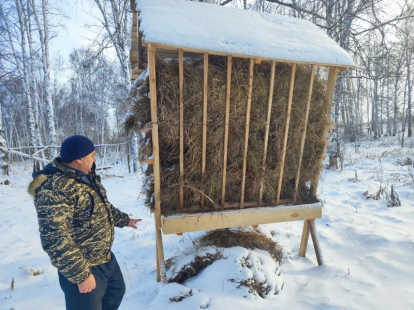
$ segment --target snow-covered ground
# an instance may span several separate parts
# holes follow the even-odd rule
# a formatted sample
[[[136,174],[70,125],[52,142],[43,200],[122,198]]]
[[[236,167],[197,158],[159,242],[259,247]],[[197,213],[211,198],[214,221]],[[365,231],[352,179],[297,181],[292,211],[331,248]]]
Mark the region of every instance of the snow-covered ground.
[[[154,217],[146,210],[139,195],[141,186],[139,177],[125,173],[125,178],[106,178],[103,182],[108,192],[109,200],[119,208],[134,217],[143,219],[137,231],[127,228],[117,230],[113,248],[124,275],[127,287],[126,295],[120,309],[343,309],[414,309],[414,183],[413,166],[396,164],[410,158],[414,160],[414,152],[411,141],[407,141],[404,149],[399,148],[395,138],[386,138],[376,142],[368,140],[361,142],[358,148],[349,143],[345,147],[343,172],[328,170],[323,172],[319,187],[319,196],[324,203],[323,218],[316,221],[325,263],[319,267],[310,241],[306,258],[299,257],[298,252],[303,222],[294,222],[260,225],[259,230],[280,244],[284,250],[284,257],[279,267],[264,251],[235,248],[223,250],[224,259],[218,260],[183,285],[175,284],[164,285],[156,282]],[[41,249],[37,228],[37,220],[32,200],[26,190],[31,178],[29,165],[12,165],[11,186],[0,185],[0,310],[64,309],[64,299],[58,283],[57,271],[50,264],[48,257]],[[202,232],[181,235],[167,235],[163,237],[166,258],[175,256],[177,262],[182,264],[193,256],[209,249],[196,249],[193,242]],[[283,290],[276,289],[263,298],[249,293],[246,288],[228,279],[240,279],[244,276],[249,276],[249,271],[254,277],[264,279],[275,288],[283,283]],[[374,194],[382,187],[389,193],[393,184],[401,202],[401,207],[388,208],[386,199],[366,199],[363,193]],[[187,297],[178,302],[170,301],[170,297]],[[250,264],[242,263],[249,256]],[[14,290],[10,288],[14,278]]]

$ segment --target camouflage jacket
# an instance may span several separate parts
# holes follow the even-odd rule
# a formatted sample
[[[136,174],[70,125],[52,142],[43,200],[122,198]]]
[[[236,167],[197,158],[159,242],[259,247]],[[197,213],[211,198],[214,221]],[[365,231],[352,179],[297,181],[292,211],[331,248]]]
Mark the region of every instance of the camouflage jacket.
[[[105,190],[95,172],[94,167],[88,176],[61,163],[58,157],[43,170],[38,173],[34,174],[34,179],[29,186],[29,193],[33,196],[38,218],[39,228],[42,247],[49,256],[52,264],[72,283],[78,284],[89,278],[91,266],[103,264],[109,260],[111,256],[110,252],[114,237],[114,226],[123,227],[129,223],[129,216],[116,208],[108,201]]]

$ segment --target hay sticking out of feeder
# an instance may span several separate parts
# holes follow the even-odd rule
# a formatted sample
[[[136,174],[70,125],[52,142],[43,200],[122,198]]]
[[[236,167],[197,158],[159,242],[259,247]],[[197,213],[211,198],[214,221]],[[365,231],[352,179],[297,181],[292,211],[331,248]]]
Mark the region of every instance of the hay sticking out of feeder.
[[[268,252],[275,261],[280,262],[282,255],[282,248],[275,242],[264,235],[256,232],[253,232],[237,230],[238,231],[227,229],[220,229],[214,230],[208,232],[200,238],[198,242],[201,247],[212,246],[220,248],[229,248],[239,246],[248,249],[259,249]]]
[[[184,59],[184,213],[217,208],[221,205],[225,119],[227,68],[227,57],[209,55],[206,170],[204,178],[201,173],[202,159],[203,81],[203,61],[199,59]],[[263,183],[263,203],[274,204],[276,200],[280,166],[282,153],[291,70],[291,66],[284,64],[277,64],[276,69],[266,165],[263,173],[263,156],[268,104],[271,64],[266,62],[254,66],[252,102],[247,160],[245,202],[258,202],[260,187]],[[176,213],[179,208],[180,169],[179,164],[180,119],[179,114],[179,74],[178,61],[174,60],[167,62],[158,59],[156,64],[157,84],[157,109],[159,124],[160,159],[161,175],[161,207],[163,213]],[[247,99],[249,83],[249,59],[234,58],[232,68],[229,131],[229,141],[227,153],[226,203],[236,203],[240,202],[241,192]],[[315,77],[304,152],[298,190],[298,203],[313,203],[316,199],[311,195],[310,183],[321,168],[325,145],[324,131],[331,123],[326,113],[325,87],[318,77]],[[281,194],[281,199],[293,199],[294,189],[300,151],[300,144],[303,130],[310,74],[309,66],[297,66]],[[130,97],[132,114],[125,122],[125,129],[141,130],[151,121],[148,79],[142,79],[135,84]],[[141,134],[139,141],[140,149],[140,161],[152,155],[151,131]],[[146,177],[147,205],[153,206],[153,192],[152,165],[145,169]],[[206,194],[205,207],[201,207],[201,192]]]

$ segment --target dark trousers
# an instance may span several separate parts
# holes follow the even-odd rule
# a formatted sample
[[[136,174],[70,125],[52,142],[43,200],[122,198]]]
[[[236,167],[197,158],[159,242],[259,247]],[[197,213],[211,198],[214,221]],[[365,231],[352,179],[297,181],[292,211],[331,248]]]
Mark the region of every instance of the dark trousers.
[[[88,293],[80,293],[77,284],[73,284],[68,280],[58,271],[60,285],[65,295],[66,309],[69,310],[117,310],[121,303],[125,290],[125,285],[121,270],[113,253],[111,253],[111,259],[107,263],[100,265],[91,267],[91,271],[95,278],[96,284],[96,288]]]

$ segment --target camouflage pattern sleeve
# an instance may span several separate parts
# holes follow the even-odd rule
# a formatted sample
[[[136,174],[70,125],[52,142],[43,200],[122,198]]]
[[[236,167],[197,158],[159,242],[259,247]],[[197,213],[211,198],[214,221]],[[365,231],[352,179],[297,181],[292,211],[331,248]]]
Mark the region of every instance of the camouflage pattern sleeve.
[[[130,219],[128,215],[128,214],[125,213],[116,208],[111,204],[111,212],[114,220],[114,224],[115,226],[120,228],[124,227],[128,225]]]
[[[89,263],[84,259],[78,247],[73,240],[70,231],[73,221],[74,207],[75,203],[70,201],[63,193],[44,189],[38,193],[36,201],[36,208],[38,216],[39,227],[41,242],[44,251],[49,255],[52,265],[56,267],[68,280],[75,284],[81,283],[87,279],[91,273]]]

